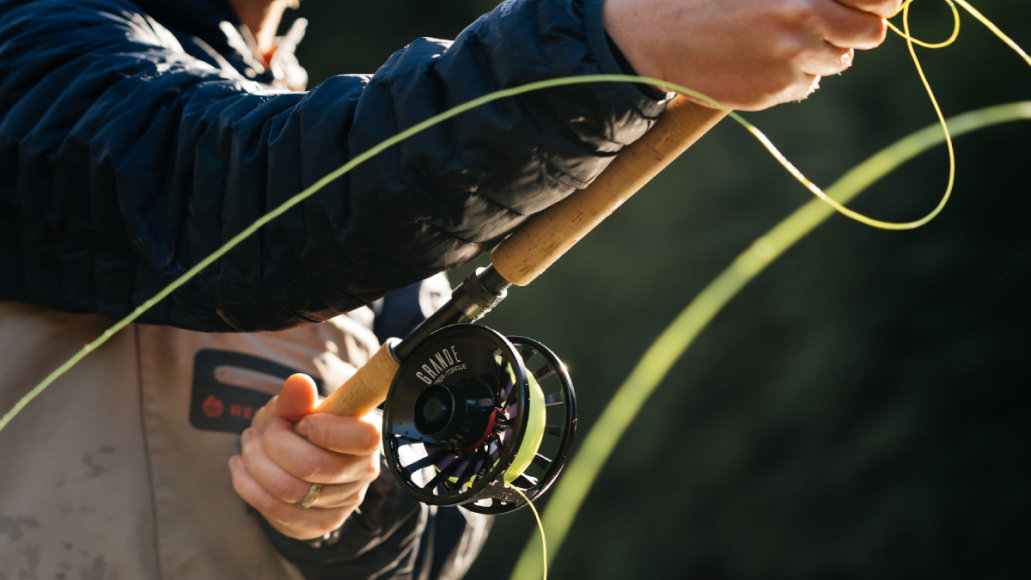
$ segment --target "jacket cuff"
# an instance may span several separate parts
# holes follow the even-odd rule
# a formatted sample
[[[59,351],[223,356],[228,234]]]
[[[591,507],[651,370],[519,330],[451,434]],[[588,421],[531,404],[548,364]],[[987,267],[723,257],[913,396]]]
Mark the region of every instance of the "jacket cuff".
[[[611,44],[603,25],[602,14],[604,0],[584,0],[584,13],[587,38],[590,48],[603,72],[607,74],[637,74],[621,67],[617,56],[613,51],[615,44]],[[625,101],[635,108],[642,116],[653,118],[659,116],[664,111],[669,98],[669,93],[663,94],[646,85],[624,82],[622,83],[612,83],[613,90]]]

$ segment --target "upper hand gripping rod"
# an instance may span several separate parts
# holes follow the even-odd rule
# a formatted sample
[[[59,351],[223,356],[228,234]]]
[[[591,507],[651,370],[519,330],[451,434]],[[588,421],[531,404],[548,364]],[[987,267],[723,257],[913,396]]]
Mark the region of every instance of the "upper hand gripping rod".
[[[492,251],[491,266],[471,276],[456,289],[448,302],[401,341],[388,341],[347,381],[324,400],[315,411],[342,416],[361,416],[384,401],[400,362],[407,359],[419,343],[437,329],[459,322],[469,322],[479,319],[504,298],[509,285],[525,286],[531,282],[603,220],[693,144],[725,115],[725,111],[704,107],[679,96],[670,103],[665,113],[645,135],[624,149],[590,186],[573,194],[531,218]]]

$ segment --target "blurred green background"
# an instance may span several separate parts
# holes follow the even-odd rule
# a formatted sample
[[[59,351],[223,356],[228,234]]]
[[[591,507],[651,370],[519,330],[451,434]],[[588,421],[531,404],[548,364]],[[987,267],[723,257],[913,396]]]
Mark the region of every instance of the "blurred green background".
[[[1031,292],[1031,124],[1010,124],[959,139],[956,197],[940,218],[916,232],[886,233],[835,216],[765,272],[713,322],[656,393],[604,469],[552,570],[553,578],[830,579],[871,578],[1031,578],[1031,413],[1022,395],[1031,381],[1028,296]],[[529,288],[519,289],[485,322],[502,332],[536,337],[560,354],[570,367],[579,393],[581,437],[652,340],[701,288],[756,238],[810,198],[741,128],[726,121]],[[858,55],[855,67],[843,76],[823,80],[824,88],[806,102],[748,115],[808,176],[824,186],[878,149],[936,120],[901,39],[892,36],[881,49]],[[297,15],[310,19],[309,35],[298,52],[314,83],[335,73],[372,73],[393,52],[419,36],[450,38],[496,3],[489,0],[372,0],[363,2],[305,0]],[[960,40],[951,49],[919,52],[946,115],[1031,97],[1031,69],[966,15]],[[912,220],[932,209],[947,182],[945,150],[928,153],[862,196],[852,207],[881,219]],[[529,511],[500,518],[469,579],[506,578],[534,527]],[[1031,1],[977,0],[975,5],[1025,47],[1031,47]],[[913,8],[914,33],[934,41],[948,36],[952,19],[944,2],[918,1]]]

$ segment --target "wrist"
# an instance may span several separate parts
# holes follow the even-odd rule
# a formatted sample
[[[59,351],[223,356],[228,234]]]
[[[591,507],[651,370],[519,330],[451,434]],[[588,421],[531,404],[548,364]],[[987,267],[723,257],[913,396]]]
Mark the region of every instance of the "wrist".
[[[663,78],[661,67],[656,65],[655,59],[648,56],[647,51],[641,40],[647,36],[648,31],[641,29],[640,19],[637,14],[639,9],[636,3],[628,0],[604,0],[602,11],[602,22],[607,35],[629,64],[639,75],[655,78]]]
[[[645,76],[643,71],[634,67],[632,62],[626,58],[616,40],[607,33],[604,23],[604,11],[611,0],[583,0],[585,24],[588,44],[602,72],[608,74],[632,74],[638,76]],[[634,83],[612,83],[612,88],[621,99],[630,104],[642,116],[648,118],[657,118],[665,109],[668,95],[662,90],[660,94],[648,86]],[[622,56],[626,65],[621,65],[619,60]]]
[[[630,76],[645,76],[638,73],[612,38],[606,34],[610,50],[613,56],[623,73]],[[665,88],[657,85],[653,85],[638,83],[634,85],[646,96],[657,101],[667,98],[669,91]]]

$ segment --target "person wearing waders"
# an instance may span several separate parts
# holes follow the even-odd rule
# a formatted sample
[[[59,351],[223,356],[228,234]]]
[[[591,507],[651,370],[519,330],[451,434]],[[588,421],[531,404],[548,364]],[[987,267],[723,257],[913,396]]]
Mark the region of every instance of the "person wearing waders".
[[[381,467],[376,419],[310,414],[316,397],[338,386],[390,335],[402,336],[448,292],[438,275],[485,252],[524,221],[592,181],[625,146],[641,136],[662,113],[670,95],[653,86],[595,82],[530,93],[477,108],[387,150],[267,225],[79,363],[0,432],[0,578],[265,579],[292,578],[459,578],[484,543],[489,521],[460,509],[432,509],[403,494]],[[685,85],[736,109],[755,110],[806,97],[822,78],[850,66],[854,50],[878,46],[899,0],[506,0],[450,41],[420,38],[395,53],[375,74],[335,76],[305,93],[305,74],[292,55],[304,24],[276,36],[286,0],[0,0],[0,399],[4,411],[81,347],[272,208],[368,148],[437,113],[498,89],[574,75],[636,73]],[[263,424],[251,426],[253,415],[282,389]]]

